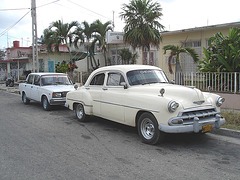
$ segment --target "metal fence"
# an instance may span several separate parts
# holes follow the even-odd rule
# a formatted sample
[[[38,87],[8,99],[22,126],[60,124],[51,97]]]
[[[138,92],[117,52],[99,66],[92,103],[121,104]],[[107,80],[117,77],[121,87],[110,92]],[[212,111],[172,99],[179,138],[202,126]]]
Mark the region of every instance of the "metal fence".
[[[216,72],[206,72],[208,73],[198,72],[195,73],[193,72],[189,73],[183,73],[171,74],[167,74],[169,80],[174,80],[176,84],[180,84],[186,86],[194,86],[199,89],[203,91],[208,91],[210,90],[216,92],[236,93],[240,93],[240,72],[220,72],[222,73]]]

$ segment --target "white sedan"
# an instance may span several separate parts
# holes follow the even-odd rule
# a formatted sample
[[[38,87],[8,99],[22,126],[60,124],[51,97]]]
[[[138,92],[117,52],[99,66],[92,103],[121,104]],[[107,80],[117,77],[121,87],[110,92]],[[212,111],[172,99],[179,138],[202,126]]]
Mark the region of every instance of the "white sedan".
[[[54,105],[64,105],[66,101],[66,95],[69,91],[73,91],[74,87],[72,82],[68,76],[67,74],[61,73],[32,73],[30,74],[29,74],[25,82],[26,83],[20,83],[19,86],[19,93],[21,94],[23,103],[25,104],[29,104],[30,100],[41,102],[44,110],[50,110],[51,106]]]
[[[142,65],[118,65],[116,66],[109,66],[100,68],[94,71],[89,77],[84,86],[75,91],[69,92],[66,97],[66,106],[75,111],[76,116],[79,121],[86,121],[88,116],[92,115],[104,118],[130,126],[137,127],[140,136],[143,142],[150,144],[155,144],[162,139],[164,133],[183,133],[187,132],[204,133],[212,130],[212,128],[218,128],[225,123],[225,119],[221,116],[220,107],[225,99],[213,93],[203,92],[193,87],[186,87],[169,83],[169,82],[163,71],[158,67]]]

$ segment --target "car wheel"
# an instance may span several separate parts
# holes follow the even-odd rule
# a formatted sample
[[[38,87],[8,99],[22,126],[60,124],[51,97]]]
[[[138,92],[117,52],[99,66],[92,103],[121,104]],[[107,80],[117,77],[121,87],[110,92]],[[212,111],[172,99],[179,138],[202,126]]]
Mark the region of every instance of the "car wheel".
[[[158,128],[158,123],[155,117],[150,113],[143,113],[140,117],[138,121],[137,128],[138,126],[138,131],[139,135],[144,143],[151,144],[156,144],[161,140],[163,139],[163,134]]]
[[[22,96],[22,100],[24,104],[29,104],[30,102],[30,101],[27,97],[25,93],[23,92]]]
[[[14,82],[10,82],[9,86],[12,87],[14,86]]]
[[[42,105],[44,110],[49,111],[51,107],[46,96],[43,96],[42,101]]]
[[[81,104],[77,104],[75,107],[75,114],[78,120],[78,121],[82,122],[86,121],[86,116],[83,105]]]

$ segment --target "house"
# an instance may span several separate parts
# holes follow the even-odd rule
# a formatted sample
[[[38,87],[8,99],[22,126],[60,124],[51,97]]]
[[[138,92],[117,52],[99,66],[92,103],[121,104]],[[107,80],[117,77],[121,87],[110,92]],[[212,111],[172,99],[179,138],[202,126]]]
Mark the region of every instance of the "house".
[[[0,81],[5,80],[6,78],[11,76],[15,78],[15,80],[20,80],[18,79],[22,76],[25,76],[27,71],[31,70],[31,66],[32,67],[30,62],[32,62],[32,47],[20,47],[19,45],[19,41],[14,41],[13,43],[13,47],[9,48],[6,49],[6,58],[5,56],[4,60],[0,60]]]
[[[208,42],[209,38],[214,36],[217,33],[221,32],[225,36],[229,34],[229,29],[235,27],[240,27],[240,22],[233,22],[235,23],[230,23],[208,26],[192,28],[174,31],[170,31],[162,32],[162,42],[160,43],[159,50],[159,62],[158,66],[164,70],[165,72],[169,72],[168,69],[168,59],[170,52],[170,51],[165,54],[164,55],[163,47],[167,45],[177,45],[185,47],[190,47],[194,48],[199,55],[199,59],[201,60],[204,55],[203,52],[203,47],[207,48],[208,46]],[[180,54],[180,62],[183,72],[196,72],[197,70],[197,65],[188,54]],[[176,61],[173,57],[172,63],[173,71],[175,70],[175,65]]]

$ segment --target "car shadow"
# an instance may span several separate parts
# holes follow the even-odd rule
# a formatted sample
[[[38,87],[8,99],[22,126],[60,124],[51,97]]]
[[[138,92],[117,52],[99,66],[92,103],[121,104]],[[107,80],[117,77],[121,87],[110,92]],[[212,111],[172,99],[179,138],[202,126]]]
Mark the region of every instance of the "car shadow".
[[[163,141],[160,142],[159,145],[162,146],[176,145],[177,146],[200,146],[204,144],[209,143],[211,140],[210,136],[207,135],[207,133],[205,134],[186,133],[176,134],[163,133],[164,137]],[[122,132],[127,133],[134,137],[138,137],[138,132],[136,127],[133,127],[125,125],[115,122],[102,118],[92,116],[91,115],[86,122],[79,122],[78,121],[79,125],[84,126],[91,125],[98,126],[100,130],[101,129],[112,132]],[[77,122],[77,118],[75,118],[76,120]]]

